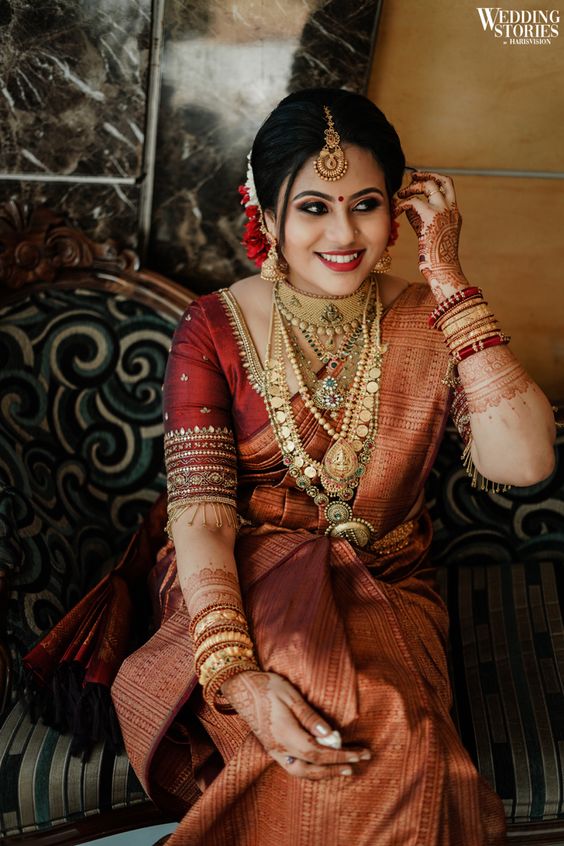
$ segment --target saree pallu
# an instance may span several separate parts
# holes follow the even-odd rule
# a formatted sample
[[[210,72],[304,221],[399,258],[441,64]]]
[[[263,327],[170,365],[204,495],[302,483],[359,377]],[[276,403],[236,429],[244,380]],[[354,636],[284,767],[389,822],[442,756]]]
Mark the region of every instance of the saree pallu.
[[[374,525],[376,541],[369,550],[357,550],[347,541],[326,536],[323,510],[296,488],[270,428],[262,399],[260,363],[243,318],[229,291],[202,297],[188,311],[175,336],[165,386],[165,425],[178,440],[175,469],[179,482],[168,494],[181,500],[191,483],[203,500],[212,498],[220,477],[233,481],[232,452],[225,445],[223,469],[217,444],[232,436],[237,455],[237,508],[247,523],[238,535],[235,552],[245,607],[260,667],[286,677],[343,737],[344,743],[370,747],[373,759],[355,765],[356,775],[317,782],[292,777],[269,756],[240,716],[219,714],[204,704],[194,671],[193,644],[188,634],[189,620],[177,578],[174,545],[165,545],[149,578],[161,626],[148,643],[125,661],[111,690],[130,759],[147,791],[157,803],[182,819],[168,846],[266,846],[277,842],[299,846],[492,846],[506,842],[502,803],[476,771],[449,718],[450,692],[446,656],[447,613],[435,587],[428,555],[432,532],[426,510],[405,522],[432,466],[449,410],[449,392],[443,381],[448,361],[443,342],[426,327],[433,297],[426,286],[411,284],[382,319],[382,339],[388,346],[382,373],[378,437],[371,460],[355,494],[353,511]],[[330,441],[296,394],[291,401],[301,438],[311,456],[321,461]],[[184,469],[178,463],[182,450],[189,458]]]

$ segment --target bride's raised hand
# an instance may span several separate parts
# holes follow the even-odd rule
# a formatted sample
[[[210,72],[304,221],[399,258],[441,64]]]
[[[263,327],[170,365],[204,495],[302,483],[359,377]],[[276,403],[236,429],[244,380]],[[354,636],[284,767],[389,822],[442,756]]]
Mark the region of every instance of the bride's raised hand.
[[[394,212],[396,217],[404,212],[418,237],[419,259],[419,267],[422,274],[430,284],[439,300],[444,299],[468,284],[461,269],[458,252],[459,248],[459,237],[462,219],[457,205],[453,182],[448,176],[436,173],[417,171],[412,174],[412,183],[399,191],[394,206]]]
[[[229,679],[222,685],[222,692],[239,714],[246,722],[267,751],[287,772],[295,776],[313,779],[321,779],[353,774],[352,764],[371,757],[368,749],[362,747],[340,750],[340,736],[315,711],[286,679],[274,673],[247,671]],[[336,748],[319,745],[316,738],[334,741]]]

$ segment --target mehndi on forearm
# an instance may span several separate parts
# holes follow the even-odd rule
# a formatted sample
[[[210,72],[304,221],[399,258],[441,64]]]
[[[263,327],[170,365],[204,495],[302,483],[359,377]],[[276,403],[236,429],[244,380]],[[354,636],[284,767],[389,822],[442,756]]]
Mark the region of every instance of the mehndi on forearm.
[[[176,519],[172,527],[177,554],[179,579],[190,619],[190,633],[194,641],[195,667],[206,701],[220,711],[232,710],[226,700],[221,697],[221,686],[225,680],[238,673],[259,669],[254,654],[254,650],[244,609],[233,552],[234,530],[229,524],[221,526],[208,525],[203,508],[199,514],[191,515],[190,523],[183,521],[182,516]]]
[[[466,444],[464,455],[465,465],[475,484],[480,476],[475,465],[487,468],[487,474],[507,484],[508,474],[513,476],[512,484],[530,484],[532,480],[548,475],[552,463],[551,440],[554,431],[550,406],[545,396],[507,347],[510,338],[502,332],[480,289],[468,285],[440,303],[433,311],[429,319],[430,326],[442,331],[450,354],[451,369],[449,381],[454,389],[453,415]],[[480,479],[482,488],[490,486],[485,479]]]

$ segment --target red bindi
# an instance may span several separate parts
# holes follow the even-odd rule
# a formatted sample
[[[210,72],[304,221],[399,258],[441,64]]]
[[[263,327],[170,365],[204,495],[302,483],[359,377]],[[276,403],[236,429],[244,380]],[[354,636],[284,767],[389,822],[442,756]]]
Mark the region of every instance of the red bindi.
[[[339,202],[343,202],[344,201],[344,197],[343,196],[339,196],[338,199]]]

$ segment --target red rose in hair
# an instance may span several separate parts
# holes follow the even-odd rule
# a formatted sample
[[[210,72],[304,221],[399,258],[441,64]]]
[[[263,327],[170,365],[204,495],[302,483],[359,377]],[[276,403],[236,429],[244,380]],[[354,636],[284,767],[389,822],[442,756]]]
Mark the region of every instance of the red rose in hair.
[[[389,238],[387,246],[389,247],[393,246],[396,242],[399,234],[399,224],[398,220],[394,218],[392,221],[391,225]]]
[[[240,203],[245,206],[245,214],[248,219],[245,225],[242,243],[246,248],[247,256],[251,260],[260,268],[267,257],[270,247],[265,235],[262,231],[260,214],[258,206],[254,205],[249,205],[250,196],[246,186],[239,186],[238,191],[242,198]]]

